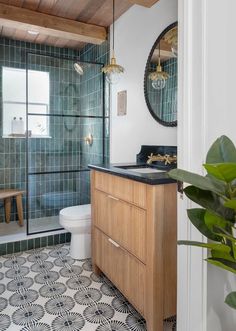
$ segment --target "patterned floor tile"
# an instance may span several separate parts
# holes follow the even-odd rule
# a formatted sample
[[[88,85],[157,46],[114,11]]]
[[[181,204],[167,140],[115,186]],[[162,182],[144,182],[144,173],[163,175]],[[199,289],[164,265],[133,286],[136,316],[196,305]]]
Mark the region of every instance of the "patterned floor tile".
[[[66,244],[4,256],[0,257],[0,331],[111,331],[146,331],[145,321],[133,307],[107,278],[103,276],[99,277],[92,272],[91,260],[76,261],[69,256],[69,246]],[[164,331],[176,331],[175,318],[164,321]]]

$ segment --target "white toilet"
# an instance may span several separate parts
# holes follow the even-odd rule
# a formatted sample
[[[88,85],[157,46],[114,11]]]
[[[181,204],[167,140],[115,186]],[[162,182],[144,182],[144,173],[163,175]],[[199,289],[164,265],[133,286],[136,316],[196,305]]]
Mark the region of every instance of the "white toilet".
[[[91,257],[91,205],[89,204],[87,205],[82,205],[65,208],[60,211],[59,217],[59,221],[60,225],[71,233],[71,237],[70,252],[71,257],[75,259],[85,259]]]

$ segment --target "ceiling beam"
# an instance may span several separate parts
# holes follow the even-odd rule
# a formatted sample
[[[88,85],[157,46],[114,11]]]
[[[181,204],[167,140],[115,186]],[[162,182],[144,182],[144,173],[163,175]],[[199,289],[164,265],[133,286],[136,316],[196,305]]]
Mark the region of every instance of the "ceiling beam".
[[[130,3],[131,1],[131,3],[146,7],[150,8],[151,7],[160,0],[129,0]]]
[[[2,25],[11,28],[19,29],[27,31],[32,30],[55,37],[81,42],[91,43],[96,44],[100,44],[106,40],[107,36],[107,32],[105,28],[100,26],[79,22],[77,21],[59,17],[41,13],[23,8],[2,4],[0,6],[0,25]]]

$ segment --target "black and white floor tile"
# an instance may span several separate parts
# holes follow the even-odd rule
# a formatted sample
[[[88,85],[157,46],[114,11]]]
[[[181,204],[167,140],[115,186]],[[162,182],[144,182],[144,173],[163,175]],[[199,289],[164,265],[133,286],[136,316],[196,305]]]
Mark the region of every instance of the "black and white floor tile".
[[[0,331],[110,331],[146,331],[145,320],[141,317],[109,280],[103,276],[99,277],[93,273],[90,260],[76,261],[69,256],[69,246],[67,244],[0,257]],[[174,318],[164,322],[164,331],[172,331],[176,330]]]

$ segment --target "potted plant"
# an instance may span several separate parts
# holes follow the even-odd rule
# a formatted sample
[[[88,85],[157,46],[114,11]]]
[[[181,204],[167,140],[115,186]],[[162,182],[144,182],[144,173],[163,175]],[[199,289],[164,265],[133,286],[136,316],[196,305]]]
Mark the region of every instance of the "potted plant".
[[[187,210],[188,217],[192,224],[208,239],[208,243],[181,240],[177,244],[197,246],[209,249],[209,256],[206,261],[215,266],[226,270],[236,275],[236,235],[235,237],[236,223],[236,149],[232,141],[227,136],[220,136],[213,144],[207,154],[206,163],[203,165],[207,173],[206,177],[180,169],[171,170],[169,174],[171,178],[191,184],[184,189],[184,192],[188,198],[199,205],[199,207]],[[230,292],[224,301],[231,307],[236,309],[236,292]]]

